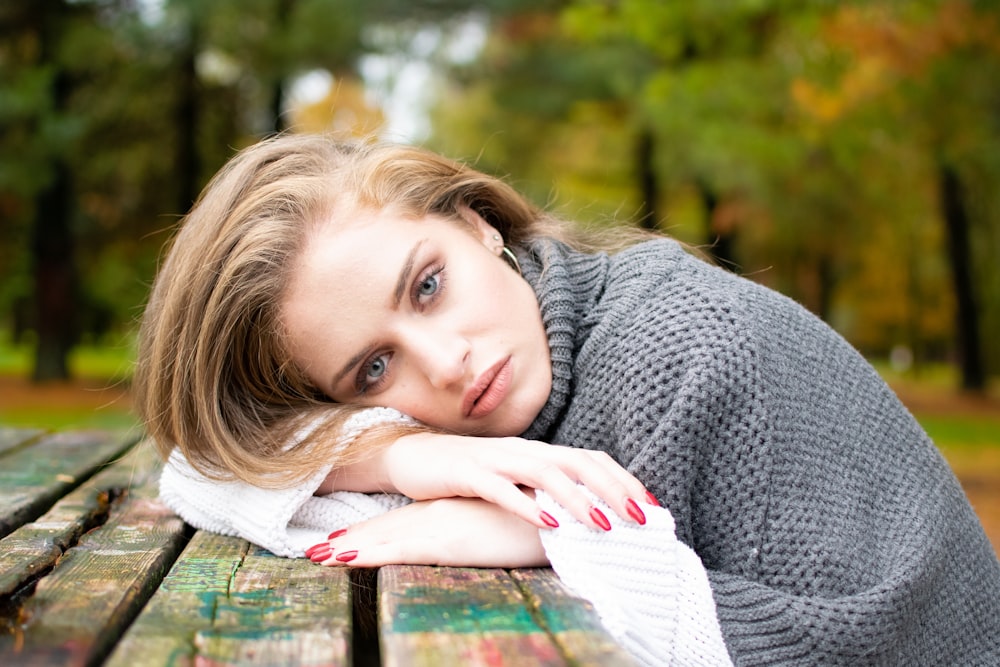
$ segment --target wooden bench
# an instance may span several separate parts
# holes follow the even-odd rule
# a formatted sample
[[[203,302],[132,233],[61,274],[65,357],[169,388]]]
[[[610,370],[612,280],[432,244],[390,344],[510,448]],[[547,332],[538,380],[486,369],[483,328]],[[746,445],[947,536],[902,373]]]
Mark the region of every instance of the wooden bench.
[[[32,430],[0,428],[0,665],[307,665],[628,665],[632,661],[600,625],[592,606],[571,594],[549,569],[506,570],[395,566],[374,571],[319,567],[304,559],[281,559],[240,539],[193,530],[156,499],[159,462],[152,447],[134,435],[93,432],[46,433]]]

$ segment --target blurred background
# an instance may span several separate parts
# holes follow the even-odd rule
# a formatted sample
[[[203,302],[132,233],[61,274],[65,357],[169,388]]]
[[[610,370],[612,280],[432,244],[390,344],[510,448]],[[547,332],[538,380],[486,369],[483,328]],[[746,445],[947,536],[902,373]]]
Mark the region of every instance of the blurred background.
[[[129,426],[128,386],[136,326],[162,247],[207,180],[234,151],[276,131],[335,132],[419,143],[498,175],[550,210],[585,224],[636,224],[661,230],[710,253],[721,265],[788,294],[830,323],[876,364],[952,461],[970,492],[995,493],[1000,477],[1000,139],[1000,4],[985,0],[702,0],[687,2],[648,0],[0,0],[0,424],[46,426]],[[1000,513],[1000,498],[986,495],[976,505],[982,516]]]

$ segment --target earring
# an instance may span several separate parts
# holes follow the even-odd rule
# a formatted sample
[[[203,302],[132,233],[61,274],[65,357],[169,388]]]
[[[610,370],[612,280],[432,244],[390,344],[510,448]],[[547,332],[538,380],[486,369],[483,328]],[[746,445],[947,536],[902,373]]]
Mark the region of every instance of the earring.
[[[517,271],[519,275],[523,276],[519,263],[514,253],[508,246],[504,245],[501,250],[503,257],[512,268]]]
[[[497,253],[503,257],[503,258],[518,274],[523,276],[518,260],[510,248],[503,244],[500,234],[492,234],[492,240],[501,242],[501,244],[496,250]]]

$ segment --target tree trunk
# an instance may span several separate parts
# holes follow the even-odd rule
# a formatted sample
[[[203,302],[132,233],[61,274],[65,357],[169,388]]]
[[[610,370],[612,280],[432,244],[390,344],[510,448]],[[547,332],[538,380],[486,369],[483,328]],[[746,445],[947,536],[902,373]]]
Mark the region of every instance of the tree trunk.
[[[71,226],[73,188],[71,171],[64,154],[52,157],[52,179],[36,196],[35,217],[31,231],[31,259],[34,294],[34,322],[37,339],[32,377],[34,381],[64,380],[69,378],[68,355],[77,338],[76,319],[78,278],[76,274],[74,252],[75,241]],[[63,2],[54,1],[41,4],[35,18],[39,37],[41,62],[56,68],[51,91],[53,113],[63,114],[68,105],[72,84],[69,76],[55,59],[55,47],[59,39],[60,21],[66,18],[67,7]]]
[[[68,356],[76,339],[76,291],[77,279],[74,261],[74,241],[70,224],[72,185],[69,168],[62,162],[54,166],[55,175],[50,185],[37,195],[36,218],[32,230],[32,248],[35,312],[34,322],[37,335],[33,374],[33,381],[64,380],[69,378]]]
[[[178,70],[178,101],[175,111],[176,127],[178,134],[176,158],[176,176],[178,180],[177,200],[178,210],[183,213],[191,208],[198,195],[200,188],[200,163],[197,145],[199,87],[196,68],[196,57],[199,46],[200,36],[199,13],[192,10],[189,14],[188,39],[179,57]]]
[[[938,165],[941,203],[956,303],[956,335],[961,375],[961,387],[966,390],[980,392],[985,389],[985,374],[979,330],[979,315],[976,303],[971,267],[972,261],[970,245],[969,220],[961,182],[957,170],[941,161]]]
[[[701,178],[695,184],[703,205],[705,218],[705,232],[706,242],[710,248],[712,255],[721,267],[731,271],[736,267],[734,244],[734,233],[720,231],[713,226],[713,222],[719,202],[719,198],[714,188]]]
[[[275,134],[279,134],[287,130],[287,123],[284,114],[284,97],[285,90],[284,73],[279,70],[271,84],[271,97],[270,104],[273,121],[272,129]],[[297,0],[278,0],[274,24],[279,36],[283,38],[287,36],[290,18]]]
[[[639,186],[641,201],[639,224],[643,228],[653,230],[657,229],[659,221],[657,211],[657,204],[659,196],[659,190],[654,160],[655,146],[655,138],[649,127],[643,127],[640,131],[636,145],[636,158],[637,178]]]

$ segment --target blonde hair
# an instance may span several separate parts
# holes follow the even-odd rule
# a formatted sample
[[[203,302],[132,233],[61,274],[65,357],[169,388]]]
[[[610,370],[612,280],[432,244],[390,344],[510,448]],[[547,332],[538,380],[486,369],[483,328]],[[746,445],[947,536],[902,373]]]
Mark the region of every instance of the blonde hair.
[[[280,318],[279,305],[293,260],[300,251],[308,228],[344,207],[389,208],[414,218],[432,213],[459,219],[458,207],[467,205],[492,225],[509,245],[521,245],[540,235],[568,239],[567,226],[537,209],[503,181],[417,147],[369,142],[343,143],[320,135],[285,135],[261,142],[237,154],[210,182],[182,224],[156,277],[142,322],[134,388],[137,409],[164,458],[176,447],[198,471],[213,479],[237,478],[257,486],[284,486],[304,479],[317,470],[318,462],[341,461],[351,453],[339,450],[337,434],[355,408],[331,402],[290,359]],[[396,429],[364,438],[367,448],[400,432]]]

